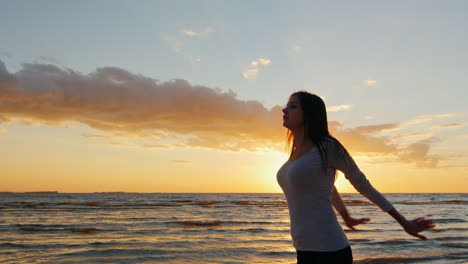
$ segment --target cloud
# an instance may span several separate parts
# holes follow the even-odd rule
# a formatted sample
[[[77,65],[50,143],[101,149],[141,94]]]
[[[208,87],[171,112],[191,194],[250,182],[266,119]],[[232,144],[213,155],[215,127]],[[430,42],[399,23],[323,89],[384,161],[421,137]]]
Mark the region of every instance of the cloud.
[[[336,136],[346,146],[351,146],[353,152],[364,153],[378,153],[387,154],[394,153],[398,150],[398,146],[395,144],[393,144],[388,136],[384,136],[376,137],[368,134],[379,132],[385,129],[394,125],[395,124],[388,124],[367,126],[363,126],[355,128],[349,128],[347,129],[343,127],[343,124],[335,121],[329,121],[329,128],[332,134]]]
[[[403,123],[402,126],[407,126],[424,123],[438,119],[444,119],[453,118],[459,116],[459,114],[455,113],[442,113],[444,114],[426,115],[422,115]]]
[[[347,110],[352,108],[352,105],[346,104],[348,105],[341,105],[329,107],[327,107],[327,112],[336,112],[344,110]]]
[[[458,123],[453,123],[449,124],[445,124],[437,126],[436,128],[459,128],[464,126],[464,124]]]
[[[463,141],[461,142],[459,143],[461,147],[462,146],[467,145],[465,144],[467,143],[463,142],[464,141],[468,141],[468,134],[459,134],[461,135],[457,135],[447,138],[443,139],[443,141],[444,143],[457,141]]]
[[[425,140],[420,142],[419,142],[408,145],[405,149],[401,150],[398,154],[399,160],[402,162],[410,163],[414,163],[420,167],[428,167],[432,168],[437,166],[437,165],[443,158],[439,156],[435,155],[429,155],[430,144],[430,140]]]
[[[39,56],[39,60],[44,62],[51,63],[58,63],[58,60],[52,57],[48,56]]]
[[[191,37],[197,37],[207,35],[213,33],[217,32],[216,31],[213,27],[209,26],[208,25],[205,29],[199,32],[197,32],[191,29],[185,29],[181,31],[183,35]]]
[[[168,145],[154,144],[147,144],[142,146],[145,148],[152,149],[166,149],[170,147]]]
[[[390,123],[388,124],[371,125],[365,126],[360,126],[355,128],[354,130],[360,133],[365,134],[373,134],[373,133],[389,131],[398,129],[400,126],[400,124],[398,123]]]
[[[291,47],[291,51],[295,53],[298,53],[302,51],[302,47],[300,45],[296,44]]]
[[[133,145],[129,144],[125,142],[108,142],[105,144],[111,147],[118,148],[127,148],[136,147]]]
[[[185,45],[184,41],[181,40],[168,35],[164,35],[163,34],[162,39],[167,42],[170,48],[175,52],[181,54],[183,49]]]
[[[257,72],[258,74],[259,69],[255,67],[256,68],[251,68],[247,69],[243,72],[242,73],[242,77],[246,79],[253,79],[257,77]]]
[[[210,26],[206,27],[206,28],[204,32],[207,33],[207,34],[216,32],[216,31],[213,27]]]
[[[378,82],[375,80],[364,80],[363,83],[368,86],[371,86],[376,84]]]
[[[278,105],[268,109],[257,101],[240,100],[234,92],[192,84],[182,79],[176,79],[164,82],[114,67],[103,67],[87,74],[68,69],[63,69],[50,64],[25,64],[17,73],[9,73],[4,64],[0,61],[0,123],[19,120],[29,124],[40,124],[59,125],[72,122],[86,125],[100,132],[80,135],[85,138],[110,140],[107,145],[115,147],[141,147],[149,149],[172,148],[206,148],[231,151],[267,149],[284,150],[286,138],[286,130],[281,125],[282,107]],[[404,123],[392,123],[346,128],[342,123],[330,121],[329,126],[332,133],[353,153],[393,157],[400,162],[411,163],[420,166],[436,166],[438,162],[444,160],[444,156],[431,154],[430,147],[439,140],[434,138],[407,144],[400,143],[393,138],[396,135],[381,135],[382,132],[397,131]],[[449,123],[446,127],[457,125]],[[258,66],[263,63],[258,59]]]
[[[271,63],[271,60],[262,58],[260,58],[259,57],[258,62],[263,65],[267,65]]]
[[[198,33],[191,30],[183,30],[182,33],[187,36],[194,37],[199,35]]]
[[[197,63],[201,61],[201,58],[196,56],[189,56],[189,59],[192,64]]]
[[[416,133],[411,133],[396,135],[391,136],[392,141],[397,141],[397,140],[413,138],[421,137],[428,138],[433,136],[435,135],[431,132],[414,132]]]
[[[241,73],[241,76],[245,79],[254,79],[256,78],[259,71],[260,66],[265,66],[271,64],[271,60],[269,59],[264,58],[260,58],[257,60],[252,61],[246,69]]]
[[[409,144],[397,144],[392,136],[374,136],[374,134],[398,127],[400,124],[396,123],[366,126],[362,126],[350,129],[344,129],[339,122],[330,122],[330,131],[346,146],[351,146],[353,153],[364,153],[387,157],[383,160],[379,158],[379,163],[404,163],[413,164],[419,167],[435,167],[446,158],[440,155],[430,154],[429,150],[432,144],[440,140],[433,137]]]
[[[242,149],[255,150],[257,146],[273,146],[279,142],[283,143],[284,135],[278,132],[278,124],[281,124],[281,106],[266,109],[260,102],[239,100],[234,92],[193,85],[185,80],[179,79],[163,82],[114,67],[104,67],[88,74],[77,72],[70,69],[62,69],[50,64],[24,64],[22,69],[12,74],[8,73],[3,63],[0,63],[0,112],[1,120],[15,119],[33,123],[44,123],[56,125],[70,121],[87,125],[92,128],[113,134],[121,133],[130,137],[137,135],[153,135],[155,131],[160,131],[158,138],[153,138],[161,145],[214,148],[230,150],[238,150]],[[109,143],[114,146],[121,146],[122,143]]]
[[[106,139],[109,137],[105,135],[95,134],[82,134],[81,137],[85,138],[100,139]]]
[[[201,61],[201,57],[187,54],[190,47],[190,44],[194,41],[199,41],[202,37],[217,31],[210,25],[203,30],[199,32],[191,29],[186,29],[182,30],[178,33],[174,34],[165,34],[160,37],[169,45],[171,50],[180,55],[184,57],[191,63],[197,63]]]
[[[171,160],[170,162],[178,164],[191,164],[192,162],[193,161],[183,160]]]
[[[3,51],[1,52],[0,53],[0,57],[1,57],[9,59],[13,58],[13,54],[11,52]]]
[[[1,115],[0,116],[0,124],[8,123],[11,121],[9,119]]]

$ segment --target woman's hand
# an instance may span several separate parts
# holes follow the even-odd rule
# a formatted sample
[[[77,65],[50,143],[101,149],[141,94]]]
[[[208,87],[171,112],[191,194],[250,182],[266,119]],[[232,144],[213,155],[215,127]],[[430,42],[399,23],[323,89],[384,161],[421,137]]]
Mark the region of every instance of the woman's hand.
[[[402,225],[404,229],[408,234],[412,236],[417,237],[423,240],[427,240],[427,237],[424,236],[417,233],[427,230],[427,229],[435,227],[434,221],[430,220],[426,220],[425,218],[421,217],[419,218],[415,218],[417,219],[410,221],[405,221],[407,222],[403,225]]]
[[[431,228],[435,227],[435,223],[431,220],[427,220],[423,217],[417,218],[414,220],[410,221],[406,220],[404,216],[403,216],[394,208],[387,212],[400,224],[409,235],[416,237],[423,240],[427,240],[428,239],[424,236],[419,234],[418,233],[428,229]]]
[[[353,230],[357,230],[353,227],[360,224],[365,224],[369,222],[370,220],[370,218],[363,218],[357,219],[350,217],[345,218],[347,219],[343,218],[343,219],[347,227]]]

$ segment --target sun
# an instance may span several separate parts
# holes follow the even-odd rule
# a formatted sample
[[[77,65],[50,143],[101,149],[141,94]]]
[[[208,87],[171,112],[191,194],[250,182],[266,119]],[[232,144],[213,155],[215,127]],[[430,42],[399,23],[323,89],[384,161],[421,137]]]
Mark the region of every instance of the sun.
[[[343,173],[339,171],[338,172],[337,178],[335,182],[335,186],[340,193],[352,193],[356,192],[354,188],[345,177]]]

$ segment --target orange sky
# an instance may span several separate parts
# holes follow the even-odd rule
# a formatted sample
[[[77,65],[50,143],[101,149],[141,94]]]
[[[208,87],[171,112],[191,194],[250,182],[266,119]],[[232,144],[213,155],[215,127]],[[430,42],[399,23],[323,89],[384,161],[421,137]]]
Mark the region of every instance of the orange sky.
[[[90,129],[82,125],[72,124],[57,126],[37,125],[29,125],[13,122],[8,127],[8,131],[1,134],[0,139],[3,160],[0,172],[3,176],[1,191],[34,191],[87,192],[114,191],[143,192],[281,192],[276,182],[276,172],[288,156],[280,151],[266,149],[255,151],[237,150],[233,151],[196,147],[160,148],[149,147],[144,142],[124,137],[108,136],[89,138]],[[466,192],[466,166],[444,166],[432,167],[415,157],[413,163],[403,161],[396,154],[383,152],[365,152],[355,156],[356,161],[375,187],[383,192]],[[356,192],[345,179],[343,175],[339,175],[337,186],[341,192]],[[348,144],[351,153],[357,153],[357,149],[352,144]]]
[[[7,74],[2,77],[0,113],[1,128],[0,137],[2,160],[0,172],[3,177],[1,189],[5,191],[35,191],[54,190],[62,192],[126,191],[133,192],[281,192],[276,183],[276,172],[287,159],[285,151],[286,129],[281,126],[282,106],[276,105],[269,109],[257,100],[239,100],[234,92],[193,85],[183,80],[160,82],[116,68],[102,68],[88,75],[63,70],[51,65],[30,64],[19,75]],[[463,127],[463,114],[451,113],[418,116],[398,122],[346,127],[344,123],[333,119],[334,114],[350,108],[344,105],[333,105],[327,108],[330,116],[329,126],[333,135],[345,145],[374,185],[382,192],[467,192],[466,144],[468,136],[460,134],[440,140],[436,138]],[[342,176],[336,184],[342,192],[355,192]]]
[[[276,179],[276,172],[288,158],[285,152],[286,131],[282,126],[282,108],[291,93],[304,89],[321,96],[326,102],[330,131],[344,144],[373,184],[382,192],[468,192],[468,84],[467,80],[468,44],[466,5],[464,1],[448,4],[442,1],[423,6],[417,2],[406,2],[403,8],[388,1],[352,2],[352,7],[327,1],[276,1],[266,5],[258,2],[243,6],[233,1],[186,1],[183,5],[178,1],[114,1],[112,5],[102,2],[86,5],[79,1],[31,2],[5,1],[0,9],[0,33],[3,37],[0,54],[0,191],[29,191],[92,192],[118,191],[139,192],[280,192]],[[342,175],[336,184],[342,192],[354,192]]]

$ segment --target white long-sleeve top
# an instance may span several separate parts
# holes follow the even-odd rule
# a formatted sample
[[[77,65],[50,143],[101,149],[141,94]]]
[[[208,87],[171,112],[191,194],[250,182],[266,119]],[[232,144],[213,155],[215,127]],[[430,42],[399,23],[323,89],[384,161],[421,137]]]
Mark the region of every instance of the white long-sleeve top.
[[[331,199],[335,176],[335,170],[340,170],[356,189],[369,200],[386,212],[390,211],[394,207],[387,199],[373,187],[348,154],[344,157],[337,156],[336,148],[330,146],[337,144],[342,147],[338,142],[330,139],[328,146],[328,169],[324,170],[322,166],[322,161],[317,146],[303,156],[296,160],[286,162],[279,170],[277,174],[277,181],[283,190],[289,208],[291,231],[294,246],[297,250],[308,251],[336,251],[348,246],[349,243],[343,230],[338,222],[336,215],[333,209]]]

